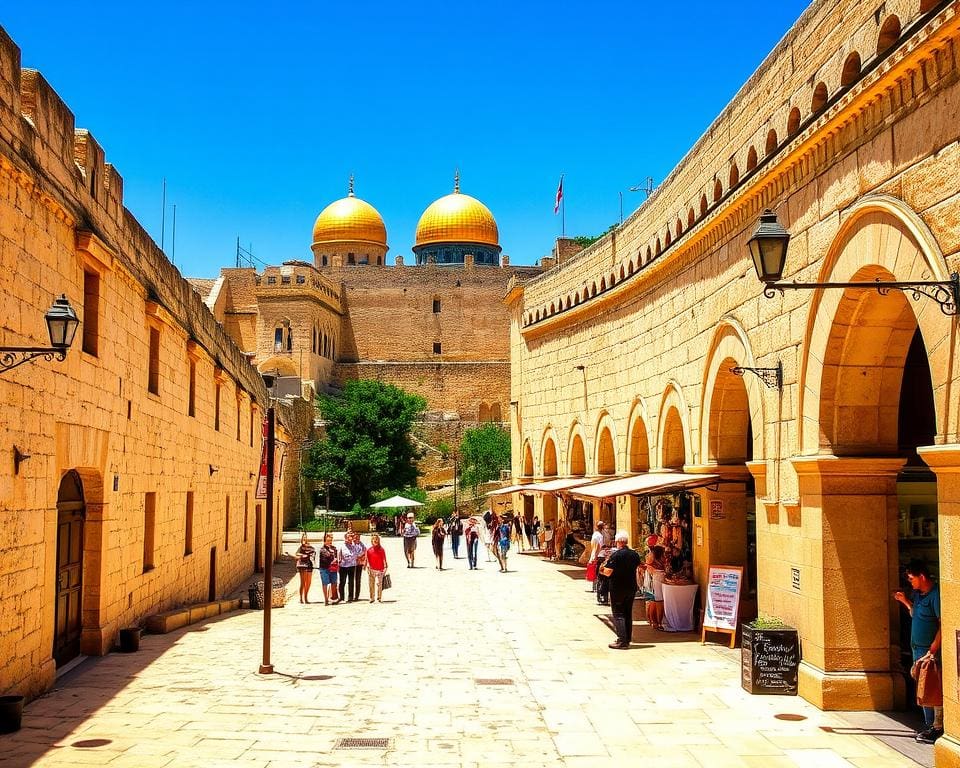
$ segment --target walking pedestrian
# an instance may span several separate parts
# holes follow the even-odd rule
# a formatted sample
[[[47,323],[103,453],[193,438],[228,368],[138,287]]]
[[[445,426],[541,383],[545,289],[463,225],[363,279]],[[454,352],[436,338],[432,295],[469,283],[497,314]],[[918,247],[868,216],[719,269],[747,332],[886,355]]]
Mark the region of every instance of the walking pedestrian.
[[[443,570],[443,552],[444,542],[447,532],[442,518],[437,518],[432,528],[431,535],[431,540],[433,552],[435,556],[437,570]]]
[[[341,597],[344,602],[354,602],[359,595],[358,557],[363,553],[364,547],[359,542],[359,534],[349,530],[345,535],[344,542],[338,550],[338,557],[340,565],[339,574]]]
[[[337,550],[333,544],[333,533],[325,533],[323,539],[323,544],[317,553],[317,566],[319,571],[324,592],[324,605],[338,602],[337,584],[338,570]]]
[[[512,520],[512,526],[511,539],[516,543],[518,551],[523,551],[524,547],[524,535],[521,517],[519,514],[514,514]]]
[[[368,586],[370,603],[374,603],[375,598],[378,602],[382,602],[382,581],[387,568],[387,560],[386,553],[380,542],[379,534],[372,534],[371,539],[371,544],[365,553],[368,578]]]
[[[415,521],[413,512],[406,514],[406,520],[402,527],[401,532],[403,539],[403,548],[408,568],[414,568],[415,554],[417,543],[417,539],[420,534],[420,530]]]
[[[478,521],[472,516],[468,521],[465,531],[465,540],[467,552],[468,565],[470,570],[477,569],[477,558],[480,535]]]
[[[510,539],[513,526],[509,520],[504,519],[499,525],[498,534],[498,546],[497,550],[500,567],[500,572],[507,572],[507,557],[510,546]]]
[[[539,517],[535,516],[531,520],[526,523],[526,531],[530,547],[533,550],[539,550],[539,545],[538,537],[540,526]]]
[[[450,537],[452,551],[454,559],[458,559],[460,543],[463,532],[463,524],[458,512],[454,510],[449,519],[447,530]]]
[[[314,557],[316,553],[315,549],[309,542],[307,534],[304,532],[301,537],[301,543],[296,553],[296,565],[299,578],[299,598],[301,603],[309,603],[308,595],[312,580],[312,573],[314,566]]]
[[[628,649],[632,638],[632,618],[633,604],[638,587],[642,565],[640,554],[628,547],[628,534],[622,530],[616,533],[615,540],[616,549],[610,556],[602,567],[603,574],[609,579],[609,597],[613,622],[618,640],[608,646],[613,649]]]

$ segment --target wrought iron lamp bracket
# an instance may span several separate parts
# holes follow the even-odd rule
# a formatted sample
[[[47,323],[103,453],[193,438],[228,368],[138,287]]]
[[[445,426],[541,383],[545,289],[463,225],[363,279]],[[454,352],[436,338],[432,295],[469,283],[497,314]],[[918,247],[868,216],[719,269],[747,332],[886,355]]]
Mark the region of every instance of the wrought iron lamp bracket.
[[[743,377],[745,372],[750,372],[757,376],[768,388],[782,390],[783,379],[782,368],[782,363],[778,361],[777,366],[773,368],[767,368],[740,366],[736,366],[729,369],[732,374]]]
[[[2,347],[0,351],[0,372],[4,372],[37,358],[41,357],[48,361],[56,360],[61,361],[65,360],[67,348],[25,347]]]
[[[830,288],[851,288],[874,289],[881,295],[887,295],[890,290],[897,290],[910,294],[915,301],[923,297],[934,300],[945,315],[954,316],[960,314],[960,273],[954,272],[948,281],[898,281],[884,282],[879,280],[871,281],[836,283],[807,283],[789,282],[767,283],[763,291],[764,297],[773,298],[777,292],[783,294],[786,289],[801,289],[812,290]]]

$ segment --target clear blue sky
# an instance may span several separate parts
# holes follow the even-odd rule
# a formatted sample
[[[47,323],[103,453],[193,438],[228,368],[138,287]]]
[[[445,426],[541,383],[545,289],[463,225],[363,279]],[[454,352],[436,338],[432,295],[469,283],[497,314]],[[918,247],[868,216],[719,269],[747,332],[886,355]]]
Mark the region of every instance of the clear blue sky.
[[[5,4],[0,23],[22,50],[23,66],[41,70],[75,114],[77,126],[91,130],[125,180],[125,204],[159,243],[162,178],[167,178],[167,250],[170,254],[172,203],[177,205],[176,263],[187,276],[213,276],[234,261],[236,237],[264,263],[310,258],[311,228],[318,211],[346,193],[349,174],[356,174],[357,193],[384,215],[391,256],[410,256],[416,223],[427,204],[452,190],[454,168],[461,168],[462,191],[484,201],[498,220],[503,248],[514,263],[529,264],[548,254],[561,226],[552,204],[561,171],[565,174],[567,234],[597,234],[619,219],[619,191],[666,176],[804,10],[803,0],[660,3],[637,2],[333,3],[198,2],[69,4],[57,1]],[[640,205],[644,195],[624,191],[625,215]]]

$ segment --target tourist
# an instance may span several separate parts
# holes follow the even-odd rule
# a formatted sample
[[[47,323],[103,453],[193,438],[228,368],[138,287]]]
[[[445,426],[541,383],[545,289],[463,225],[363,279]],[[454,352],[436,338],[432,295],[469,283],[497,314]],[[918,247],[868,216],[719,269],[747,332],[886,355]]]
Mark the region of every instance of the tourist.
[[[564,555],[564,550],[566,537],[568,530],[565,520],[561,517],[556,524],[553,537],[554,557],[555,560],[562,560]]]
[[[553,543],[554,537],[554,531],[550,522],[547,522],[542,530],[541,541],[541,548],[543,555],[551,560],[555,560],[555,552]]]
[[[498,537],[498,533],[500,525],[500,519],[496,512],[491,509],[485,512],[483,517],[485,524],[483,531],[484,541],[487,557],[487,562],[491,562],[491,553],[493,553],[502,569],[502,562],[499,554]]]
[[[420,534],[420,530],[415,521],[413,512],[406,514],[406,520],[401,529],[401,534],[403,538],[403,549],[408,568],[414,568],[415,554],[417,543],[417,539]]]
[[[461,537],[463,533],[463,523],[458,513],[455,509],[449,519],[447,530],[450,537],[452,551],[454,559],[459,558],[459,550]]]
[[[604,531],[606,524],[601,520],[596,523],[595,530],[591,538],[591,546],[588,563],[594,563],[596,568],[596,563],[604,543]],[[592,591],[596,591],[597,582],[595,578],[592,585]]]
[[[610,556],[602,567],[603,575],[609,579],[609,585],[611,613],[618,639],[607,647],[614,649],[628,649],[632,638],[632,612],[642,567],[642,563],[639,553],[628,547],[628,534],[622,530],[616,533],[615,539],[616,549]]]
[[[309,603],[308,595],[312,580],[312,573],[314,566],[314,557],[316,553],[315,549],[309,542],[307,534],[304,532],[301,537],[301,543],[296,553],[296,565],[299,578],[299,597],[301,603]]]
[[[470,570],[477,569],[477,558],[480,534],[477,518],[471,517],[468,521],[465,531],[465,540],[467,551],[468,566]]]
[[[524,547],[524,537],[521,516],[514,513],[512,521],[513,528],[511,537],[512,541],[516,543],[518,551],[523,551]]]
[[[664,605],[663,591],[662,587],[665,576],[666,565],[664,558],[664,548],[659,545],[654,545],[647,554],[645,566],[644,583],[647,597],[646,604],[647,623],[658,630],[663,631]]]
[[[387,560],[386,553],[380,542],[379,534],[372,534],[371,539],[371,545],[365,550],[365,555],[368,577],[368,584],[370,603],[374,603],[375,598],[378,602],[382,602],[382,587],[383,577],[387,567]]]
[[[912,589],[911,598],[907,598],[903,591],[894,592],[894,598],[908,609],[911,617],[911,651],[914,664],[919,660],[935,659],[939,665],[941,646],[941,611],[939,586],[932,580],[927,566],[923,561],[912,560],[906,569],[906,577]],[[943,706],[923,706],[922,710],[926,727],[915,735],[916,742],[932,744],[943,734]]]
[[[341,597],[344,602],[353,602],[359,597],[360,583],[360,572],[362,568],[359,563],[359,559],[362,555],[365,549],[364,545],[359,540],[359,534],[352,532],[346,532],[344,542],[339,549],[338,554],[340,565],[340,581]]]
[[[526,531],[531,550],[536,550],[540,549],[539,545],[538,536],[540,528],[540,522],[538,517],[534,515],[533,519],[526,524]]]
[[[510,546],[510,539],[513,526],[509,520],[505,519],[500,523],[498,530],[498,543],[497,552],[500,563],[500,572],[507,572],[507,557]]]
[[[431,540],[433,552],[435,556],[437,570],[443,570],[443,552],[444,542],[447,532],[442,518],[437,518],[432,528],[431,535]]]
[[[337,549],[333,546],[333,533],[324,533],[323,544],[317,554],[317,566],[319,571],[324,592],[324,601],[325,605],[339,602],[337,588],[338,570],[339,566]]]

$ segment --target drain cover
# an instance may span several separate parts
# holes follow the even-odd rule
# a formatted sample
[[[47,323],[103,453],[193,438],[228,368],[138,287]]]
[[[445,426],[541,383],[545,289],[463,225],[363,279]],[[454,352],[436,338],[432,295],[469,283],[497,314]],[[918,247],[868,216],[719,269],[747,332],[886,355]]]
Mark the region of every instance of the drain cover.
[[[502,678],[476,678],[475,681],[477,685],[497,686],[505,686],[514,685],[514,681],[512,679]]]
[[[388,738],[341,738],[334,744],[334,749],[389,749],[391,740]]]

